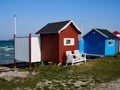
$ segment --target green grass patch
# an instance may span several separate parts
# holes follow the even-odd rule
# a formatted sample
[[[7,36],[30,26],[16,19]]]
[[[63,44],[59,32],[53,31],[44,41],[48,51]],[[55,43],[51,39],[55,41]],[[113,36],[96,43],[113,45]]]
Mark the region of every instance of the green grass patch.
[[[75,86],[74,84],[76,81],[80,81],[84,83],[90,81],[88,82],[95,83],[100,83],[109,82],[113,80],[119,79],[120,77],[120,54],[113,56],[109,56],[94,60],[90,60],[85,64],[70,66],[57,66],[56,64],[48,65],[35,64],[33,68],[31,69],[27,68],[18,70],[21,71],[28,71],[32,72],[33,71],[38,72],[38,74],[34,76],[32,76],[32,75],[24,79],[20,79],[19,81],[14,80],[10,81],[5,80],[4,78],[0,78],[0,88],[4,90],[5,89],[9,90],[21,88],[19,89],[27,89],[25,88],[34,89],[43,89],[48,90],[53,87],[54,90],[57,89],[61,89],[61,90],[65,88],[66,89],[70,89],[72,88],[73,90],[77,88],[79,88],[79,86]],[[86,88],[90,87],[90,83],[88,84],[89,83],[83,85],[79,85],[82,87],[80,88]],[[43,83],[42,84],[41,86],[37,87],[36,87],[39,82]],[[46,82],[48,81],[52,81],[50,83]]]

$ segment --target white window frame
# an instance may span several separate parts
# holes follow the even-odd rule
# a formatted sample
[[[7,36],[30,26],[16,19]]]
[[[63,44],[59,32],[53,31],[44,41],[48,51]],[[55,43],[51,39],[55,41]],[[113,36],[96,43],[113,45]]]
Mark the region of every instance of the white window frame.
[[[74,46],[75,45],[75,41],[74,38],[64,38],[64,46]]]
[[[114,45],[114,41],[112,40],[108,40],[108,46],[113,46]]]

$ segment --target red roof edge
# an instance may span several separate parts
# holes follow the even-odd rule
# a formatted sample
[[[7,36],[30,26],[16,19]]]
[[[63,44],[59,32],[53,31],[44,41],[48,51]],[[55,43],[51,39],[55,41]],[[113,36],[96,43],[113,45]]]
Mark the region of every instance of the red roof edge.
[[[113,34],[120,34],[120,32],[118,31],[114,31]]]
[[[115,31],[112,33],[118,37],[115,39],[120,40],[120,32],[116,30],[117,31]]]

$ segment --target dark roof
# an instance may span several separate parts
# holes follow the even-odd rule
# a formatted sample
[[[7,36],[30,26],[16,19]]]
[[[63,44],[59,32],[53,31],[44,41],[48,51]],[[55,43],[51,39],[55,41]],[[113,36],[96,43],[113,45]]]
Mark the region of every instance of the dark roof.
[[[78,28],[78,27],[74,25],[74,23],[70,20],[66,20],[68,21],[63,21],[59,22],[49,23],[42,28],[34,34],[40,34],[38,33],[43,34],[47,34],[58,33],[63,30],[63,27],[65,29],[67,27],[65,26],[71,23],[73,23],[73,24],[77,30],[79,34],[80,33],[81,33]]]
[[[115,39],[116,37],[116,36],[106,29],[100,29],[96,28],[95,30],[97,31],[104,36],[104,37],[109,38]]]

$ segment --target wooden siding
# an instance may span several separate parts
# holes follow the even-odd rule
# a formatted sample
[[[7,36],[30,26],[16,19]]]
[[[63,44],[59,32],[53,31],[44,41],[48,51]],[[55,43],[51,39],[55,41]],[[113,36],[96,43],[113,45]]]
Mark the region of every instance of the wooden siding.
[[[41,59],[42,61],[53,62],[58,63],[62,63],[66,62],[66,57],[65,52],[69,50],[74,51],[72,50],[77,50],[78,48],[78,32],[72,23],[69,25],[69,26],[58,34],[42,34],[40,35],[41,39]],[[74,45],[70,46],[64,46],[64,38],[74,38]]]
[[[120,51],[120,40],[116,40],[116,53],[119,53]]]
[[[66,61],[66,59],[65,52],[69,50],[73,51],[74,50],[78,49],[78,34],[73,25],[71,23],[68,27],[59,34],[59,63],[62,63]],[[75,43],[74,44],[73,46],[64,46],[64,38],[74,38]]]
[[[91,31],[91,32],[87,34],[84,38],[84,52],[90,54],[97,54],[104,55],[105,53],[105,38],[100,34],[94,30]]]
[[[58,34],[44,34],[40,35],[41,37],[41,57],[42,61],[46,61],[59,63],[58,62],[59,59],[57,58],[59,57],[58,54],[58,45],[59,47],[58,42]]]

